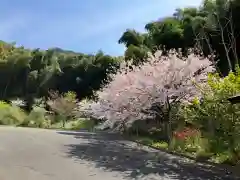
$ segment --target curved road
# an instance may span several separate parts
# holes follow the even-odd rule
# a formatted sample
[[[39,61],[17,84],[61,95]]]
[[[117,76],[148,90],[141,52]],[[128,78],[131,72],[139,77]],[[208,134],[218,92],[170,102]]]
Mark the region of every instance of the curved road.
[[[184,179],[188,180],[207,179],[238,179],[235,177],[225,177],[225,172],[212,167],[208,167],[203,165],[192,162],[184,158],[177,157],[145,147],[139,146],[136,144],[122,139],[116,135],[100,133],[74,132],[60,131],[37,129],[6,127],[0,127],[0,180],[116,180],[129,179],[150,180],[173,179]]]

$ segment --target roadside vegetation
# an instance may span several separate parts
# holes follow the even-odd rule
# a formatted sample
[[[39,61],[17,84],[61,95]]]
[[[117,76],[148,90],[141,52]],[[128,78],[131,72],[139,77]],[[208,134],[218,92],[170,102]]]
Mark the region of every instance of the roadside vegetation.
[[[42,99],[35,99],[35,103],[34,101],[32,109],[29,113],[24,108],[25,102],[18,100],[12,101],[11,103],[7,103],[3,101],[0,101],[0,124],[3,125],[19,126],[26,127],[39,128],[54,129],[77,130],[93,130],[94,125],[95,127],[94,121],[88,118],[83,118],[76,116],[77,105],[78,101],[76,99],[76,93],[72,92],[65,93],[64,95],[60,95],[56,92],[52,93],[52,91],[50,96],[49,94],[49,99],[46,101]]]

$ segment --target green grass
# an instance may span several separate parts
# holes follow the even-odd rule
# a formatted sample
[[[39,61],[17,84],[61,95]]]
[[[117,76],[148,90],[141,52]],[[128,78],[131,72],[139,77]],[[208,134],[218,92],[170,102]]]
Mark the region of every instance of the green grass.
[[[142,144],[156,148],[163,149],[168,149],[168,143],[167,143],[163,141],[159,141],[152,139],[149,137],[138,136],[134,136],[130,138],[137,142]]]
[[[93,131],[95,125],[93,120],[85,119],[77,119],[79,120],[67,121],[64,128],[62,126],[63,123],[61,122],[56,123],[51,126],[52,129],[56,129],[73,130],[84,130]]]
[[[167,142],[162,141],[158,141],[150,137],[136,136],[131,136],[130,139],[138,143],[155,148],[161,150],[165,150],[169,152],[172,152],[192,158],[198,161],[207,161],[219,164],[224,164],[235,165],[239,163],[240,162],[235,162],[232,158],[230,153],[228,152],[217,154],[206,152],[203,150],[197,151],[196,153],[195,149],[191,151],[188,150],[190,149],[187,149],[180,151],[171,148]]]

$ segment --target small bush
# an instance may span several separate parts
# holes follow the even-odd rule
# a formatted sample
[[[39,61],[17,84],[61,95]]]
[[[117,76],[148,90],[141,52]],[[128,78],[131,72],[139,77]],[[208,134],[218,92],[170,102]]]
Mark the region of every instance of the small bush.
[[[214,161],[217,163],[222,163],[230,165],[234,165],[238,164],[239,159],[236,159],[234,155],[230,152],[228,151],[224,151],[226,152],[219,153],[216,155]]]
[[[85,130],[92,131],[94,129],[95,123],[93,120],[87,119],[80,119],[74,120],[74,119],[72,120],[68,120],[70,121],[66,122],[64,129],[69,130]],[[58,129],[63,127],[61,125],[60,123],[56,123],[52,125],[52,128]]]
[[[27,116],[25,112],[19,107],[14,105],[11,105],[2,101],[0,101],[0,124],[5,125],[18,125],[22,123],[26,117]]]
[[[76,95],[74,92],[69,92],[62,95],[61,95],[57,92],[50,92],[50,97],[47,103],[50,107],[53,112],[58,115],[58,117],[63,123],[63,127],[65,127],[65,123],[69,120],[73,119],[75,109],[77,108],[77,104]]]
[[[32,127],[45,128],[50,128],[51,124],[51,121],[46,119],[45,117],[46,111],[44,108],[36,107],[35,106],[28,116],[21,125],[22,126]]]
[[[95,122],[93,120],[87,119],[81,119],[76,121],[75,121],[72,126],[72,129],[75,130],[89,130],[89,131],[93,130],[94,126],[95,126]]]

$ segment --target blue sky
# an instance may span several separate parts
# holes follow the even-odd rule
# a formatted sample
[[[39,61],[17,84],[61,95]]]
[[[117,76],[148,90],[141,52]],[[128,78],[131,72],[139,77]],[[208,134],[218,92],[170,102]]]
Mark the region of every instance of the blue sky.
[[[0,11],[0,39],[9,42],[15,42],[19,45],[23,45],[28,48],[37,48],[45,49],[53,47],[59,47],[63,49],[72,50],[79,52],[94,53],[101,49],[105,52],[112,55],[121,55],[124,51],[123,45],[119,45],[117,42],[122,33],[128,28],[133,28],[139,31],[143,31],[145,24],[153,20],[172,14],[177,7],[194,6],[199,5],[202,0],[42,0],[38,1],[30,0],[6,0],[1,2]]]

